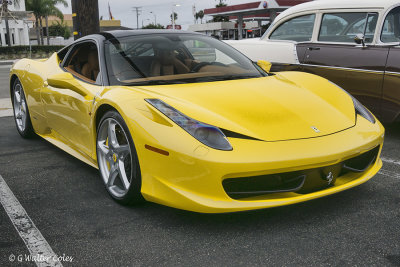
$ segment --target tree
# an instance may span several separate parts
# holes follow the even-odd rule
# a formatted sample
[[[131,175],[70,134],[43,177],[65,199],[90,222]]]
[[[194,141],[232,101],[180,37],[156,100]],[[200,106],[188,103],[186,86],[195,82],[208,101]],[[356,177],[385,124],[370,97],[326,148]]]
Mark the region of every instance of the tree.
[[[198,13],[198,17],[200,18],[202,24],[202,20],[204,17],[204,11],[202,10],[201,9]]]
[[[86,1],[78,0],[71,0],[72,8],[72,12],[77,14],[73,21],[74,25],[74,30],[78,33],[75,37],[75,39],[91,34],[100,32],[99,11],[98,4],[98,0],[84,0]]]
[[[170,19],[171,17],[171,22],[174,21],[175,21],[175,23],[178,18],[178,14],[175,12],[173,12],[173,15],[171,12]],[[174,18],[173,20],[173,16],[174,14]]]
[[[215,16],[214,18],[213,16],[213,21],[216,22],[225,22],[229,21],[229,16]],[[227,6],[227,4],[223,2],[225,1],[223,0],[217,0],[220,2],[216,5],[217,9],[219,7],[223,7]]]
[[[164,29],[164,26],[160,24],[155,24],[151,23],[143,27],[141,28],[143,29]]]
[[[56,23],[53,23],[48,29],[49,36],[62,36],[66,39],[68,39],[70,36],[71,35],[69,27],[64,22],[56,21]]]
[[[43,44],[43,42],[41,42],[42,38],[41,39],[42,34],[42,30],[40,26],[41,25],[41,21],[43,17],[44,12],[43,7],[44,7],[43,2],[43,0],[26,0],[26,9],[33,12],[33,13],[35,17],[35,25],[36,31],[37,41],[39,45]]]
[[[215,6],[218,7],[222,7],[227,6],[227,4],[223,2],[226,0],[216,0],[220,3]]]
[[[50,45],[49,33],[49,29],[48,18],[50,15],[56,16],[57,17],[63,21],[64,17],[62,12],[55,6],[58,4],[62,4],[65,6],[63,7],[68,7],[68,4],[66,0],[44,0],[43,14],[45,17],[45,22],[47,31],[46,33],[47,41],[47,45]]]

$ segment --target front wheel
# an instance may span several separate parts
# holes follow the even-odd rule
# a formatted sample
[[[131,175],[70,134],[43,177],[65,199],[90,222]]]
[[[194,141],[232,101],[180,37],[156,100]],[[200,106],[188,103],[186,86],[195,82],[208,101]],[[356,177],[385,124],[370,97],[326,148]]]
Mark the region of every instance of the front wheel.
[[[141,174],[137,154],[131,135],[127,126],[120,114],[115,111],[108,111],[102,118],[98,127],[97,136],[97,158],[100,174],[109,193],[116,201],[122,204],[128,204],[140,202],[143,200],[141,193]]]
[[[30,116],[26,99],[22,85],[18,78],[13,83],[12,93],[11,98],[12,96],[13,109],[14,117],[18,132],[24,138],[28,138],[33,136],[34,132],[30,117]]]

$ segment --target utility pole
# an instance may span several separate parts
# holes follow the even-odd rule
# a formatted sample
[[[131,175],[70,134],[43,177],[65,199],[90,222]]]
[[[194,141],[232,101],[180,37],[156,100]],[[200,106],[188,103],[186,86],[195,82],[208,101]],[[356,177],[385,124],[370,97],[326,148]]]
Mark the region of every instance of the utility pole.
[[[154,25],[157,25],[157,22],[156,15],[153,11],[149,12],[154,15]]]
[[[98,0],[84,0],[86,1],[78,0],[71,0],[72,10],[74,38],[75,40],[87,35],[101,32],[100,31],[99,12],[98,4]]]
[[[135,13],[136,11],[137,21],[137,29],[139,29],[139,15],[140,15],[142,10],[140,9],[143,7],[133,7],[134,11]]]
[[[194,24],[196,24],[196,9],[195,4],[193,4],[192,9],[192,14],[194,18]]]

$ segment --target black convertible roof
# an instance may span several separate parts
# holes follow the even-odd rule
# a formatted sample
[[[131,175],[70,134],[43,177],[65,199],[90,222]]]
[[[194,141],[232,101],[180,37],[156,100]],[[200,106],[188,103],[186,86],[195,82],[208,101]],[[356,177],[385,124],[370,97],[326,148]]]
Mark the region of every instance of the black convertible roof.
[[[118,38],[132,36],[144,35],[159,34],[198,34],[200,33],[186,31],[178,30],[154,29],[150,29],[148,30],[121,30],[107,31],[99,33],[99,34],[103,36],[107,39],[114,38]]]

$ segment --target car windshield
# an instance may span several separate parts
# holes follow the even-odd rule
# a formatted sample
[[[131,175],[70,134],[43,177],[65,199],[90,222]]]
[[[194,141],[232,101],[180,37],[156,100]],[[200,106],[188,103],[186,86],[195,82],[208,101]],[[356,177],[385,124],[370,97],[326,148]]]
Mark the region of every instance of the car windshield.
[[[267,76],[259,67],[246,57],[228,45],[220,41],[213,38],[197,34],[186,34],[164,33],[162,34],[140,35],[119,38],[115,38],[107,41],[105,47],[108,74],[111,85],[130,85],[143,84],[147,85],[158,84],[191,83],[235,79],[253,78]]]

